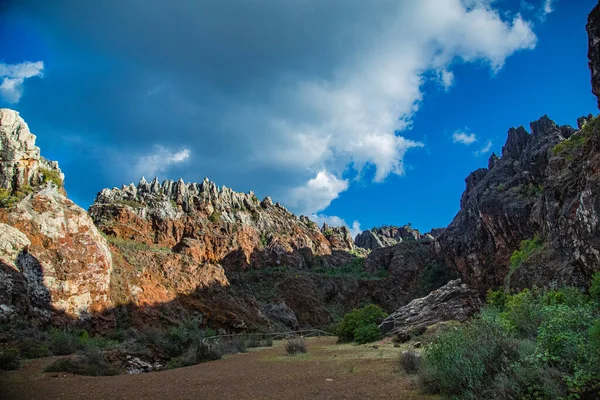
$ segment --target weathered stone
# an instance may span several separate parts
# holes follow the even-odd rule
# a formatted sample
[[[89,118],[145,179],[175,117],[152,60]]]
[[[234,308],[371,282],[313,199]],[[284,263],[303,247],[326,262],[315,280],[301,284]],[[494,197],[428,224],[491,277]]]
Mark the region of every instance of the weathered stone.
[[[17,112],[9,109],[0,109],[0,188],[6,189],[10,192],[14,192],[27,186],[36,186],[41,184],[44,179],[43,174],[44,170],[51,171],[64,180],[64,176],[58,167],[58,163],[49,161],[40,156],[40,150],[35,144],[36,136],[31,133],[27,125]]]
[[[419,240],[423,237],[418,230],[414,229],[408,225],[402,227],[390,226],[377,227],[370,230],[366,230],[357,235],[355,239],[355,245],[358,247],[372,250],[394,245],[405,240]]]
[[[294,312],[285,302],[274,304],[268,304],[262,307],[262,311],[265,316],[275,323],[275,328],[281,327],[285,329],[294,330],[298,329],[298,321]]]
[[[444,286],[432,292],[425,297],[416,299],[395,311],[380,324],[379,328],[382,333],[387,336],[397,335],[399,337],[410,336],[411,331],[422,330],[428,326],[444,321],[453,320],[464,321],[475,313],[481,306],[481,301],[476,290],[470,289],[458,279],[450,282]]]

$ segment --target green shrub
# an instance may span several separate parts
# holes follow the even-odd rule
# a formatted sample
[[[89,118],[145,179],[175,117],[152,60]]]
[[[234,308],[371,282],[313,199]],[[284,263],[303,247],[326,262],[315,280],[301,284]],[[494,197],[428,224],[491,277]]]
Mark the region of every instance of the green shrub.
[[[50,348],[51,352],[55,355],[65,355],[74,354],[79,348],[79,341],[77,336],[65,330],[53,329],[50,333]]]
[[[219,212],[215,211],[209,216],[209,221],[213,223],[217,223],[220,221],[221,215]]]
[[[510,259],[511,270],[515,270],[520,267],[522,263],[526,261],[531,257],[537,254],[543,250],[544,246],[544,240],[536,236],[532,239],[522,241],[520,245],[520,250],[515,250],[511,256]]]
[[[286,351],[289,355],[294,355],[303,353],[307,353],[307,349],[306,342],[303,338],[292,338],[288,340],[284,346]]]
[[[18,189],[14,193],[9,190],[4,188],[0,188],[0,208],[10,208],[17,204],[20,201],[33,192],[33,188],[29,185],[25,185]]]
[[[43,168],[39,168],[39,172],[42,178],[42,183],[45,184],[49,182],[51,182],[56,186],[59,188],[63,188],[63,182],[62,180],[59,172],[55,170],[51,170]]]
[[[560,290],[526,290],[512,295],[499,291],[489,291],[488,296],[488,305],[477,318],[465,325],[442,333],[425,349],[423,366],[419,374],[424,385],[429,390],[462,399],[485,398],[522,399],[537,399],[582,398],[600,389],[600,310],[595,302],[576,288],[564,288]]]
[[[421,377],[427,389],[450,396],[468,393],[480,398],[486,398],[483,393],[489,386],[496,372],[502,370],[503,359],[504,361],[515,357],[509,353],[508,337],[503,331],[495,316],[483,315],[464,326],[450,329],[440,334],[437,339],[427,347],[424,356],[423,372]]]
[[[590,288],[589,291],[591,298],[597,302],[600,302],[600,272],[597,272],[593,275],[592,279],[592,283]]]
[[[504,192],[506,189],[506,185],[504,183],[500,183],[497,187],[498,188],[496,188],[498,192]]]
[[[356,343],[361,344],[370,343],[379,340],[381,336],[376,323],[371,323],[366,325],[361,326],[356,329],[354,335],[354,339]]]
[[[15,370],[19,368],[21,359],[19,351],[17,348],[6,348],[0,351],[0,369],[7,370]]]
[[[221,359],[222,355],[216,347],[205,344],[197,344],[187,349],[181,356],[172,358],[167,364],[168,369],[178,368],[198,364],[204,362]]]
[[[378,339],[380,335],[378,331],[376,337],[373,333],[373,325],[377,330],[377,325],[388,316],[379,306],[371,304],[359,309],[355,309],[345,315],[336,330],[336,333],[340,342],[349,342],[358,340],[357,335],[358,333],[360,340],[366,340],[373,341]]]
[[[50,351],[48,344],[34,339],[30,339],[24,341],[19,344],[19,350],[22,357],[28,359],[32,359],[46,357],[52,354]]]
[[[88,349],[84,354],[75,358],[63,358],[56,361],[52,364],[45,368],[45,372],[66,372],[79,375],[94,376],[111,376],[119,374],[119,370],[112,366],[106,359],[102,352],[97,349]]]

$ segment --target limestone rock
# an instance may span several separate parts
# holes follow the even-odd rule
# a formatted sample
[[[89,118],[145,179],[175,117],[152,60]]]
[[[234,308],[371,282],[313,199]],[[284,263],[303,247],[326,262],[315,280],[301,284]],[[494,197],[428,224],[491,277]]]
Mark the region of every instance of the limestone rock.
[[[20,254],[27,251],[29,246],[31,243],[27,236],[18,230],[4,223],[0,223],[0,259],[1,259],[10,264],[15,264]]]
[[[27,280],[33,302],[47,296],[52,308],[76,317],[102,310],[110,305],[109,294],[109,286],[112,267],[112,257],[105,239],[100,235],[87,213],[59,192],[56,187],[50,186],[27,197],[12,208],[0,213],[0,221],[17,229],[26,236],[30,244],[26,253],[22,253],[15,262]]]
[[[392,246],[406,240],[420,240],[422,236],[419,231],[414,229],[408,225],[402,227],[390,226],[377,227],[370,230],[366,230],[359,234],[355,239],[355,246],[372,250],[388,246]]]
[[[6,189],[10,192],[14,192],[26,186],[37,186],[44,182],[44,171],[51,171],[64,180],[64,176],[58,167],[58,163],[49,161],[40,156],[40,150],[35,144],[36,137],[29,130],[27,125],[17,112],[9,109],[0,109],[0,188]]]
[[[424,328],[437,323],[451,320],[464,321],[481,308],[481,301],[476,290],[469,288],[466,284],[462,284],[459,278],[434,291],[425,297],[416,299],[395,311],[380,324],[379,329],[386,336],[396,335],[400,337],[406,336],[409,332],[418,331],[422,332]]]

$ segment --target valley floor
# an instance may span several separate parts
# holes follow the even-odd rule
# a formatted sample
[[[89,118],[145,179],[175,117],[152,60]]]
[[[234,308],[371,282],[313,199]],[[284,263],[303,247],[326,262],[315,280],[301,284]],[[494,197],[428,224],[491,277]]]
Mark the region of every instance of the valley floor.
[[[276,341],[272,348],[252,349],[247,353],[228,356],[224,359],[183,368],[141,375],[122,375],[110,377],[86,377],[60,373],[44,373],[40,371],[55,358],[35,360],[16,371],[0,373],[1,399],[83,399],[87,400],[102,399],[324,399],[404,399],[426,400],[435,398],[418,393],[412,380],[395,371],[400,350],[389,343],[375,348],[371,345],[338,345],[335,338],[314,338],[308,340],[308,354],[291,357],[286,355],[282,341]]]

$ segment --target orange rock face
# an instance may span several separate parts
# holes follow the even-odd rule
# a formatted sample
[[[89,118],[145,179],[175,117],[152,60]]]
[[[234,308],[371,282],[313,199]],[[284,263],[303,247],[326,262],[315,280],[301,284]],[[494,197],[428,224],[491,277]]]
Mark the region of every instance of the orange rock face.
[[[24,234],[30,242],[27,252],[31,257],[29,262],[17,261],[17,265],[26,276],[38,276],[40,280],[28,279],[33,291],[46,289],[49,294],[49,306],[74,317],[80,317],[88,313],[99,312],[111,305],[109,292],[110,276],[112,269],[112,256],[105,239],[101,236],[86,212],[58,192],[56,187],[49,186],[21,201],[12,209],[0,211],[0,221],[12,226]],[[35,288],[36,284],[44,287]]]

